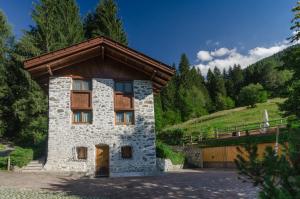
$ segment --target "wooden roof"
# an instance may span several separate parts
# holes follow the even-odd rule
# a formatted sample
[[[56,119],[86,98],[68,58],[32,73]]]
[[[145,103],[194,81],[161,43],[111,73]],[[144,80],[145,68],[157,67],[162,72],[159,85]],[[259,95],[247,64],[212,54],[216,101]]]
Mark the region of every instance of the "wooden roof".
[[[99,56],[103,59],[106,57],[119,61],[125,65],[145,74],[152,80],[154,92],[159,92],[167,83],[175,73],[176,70],[167,65],[132,49],[110,39],[101,36],[59,50],[28,59],[24,61],[24,68],[29,71],[32,77],[40,83],[50,76],[56,71],[90,59]]]

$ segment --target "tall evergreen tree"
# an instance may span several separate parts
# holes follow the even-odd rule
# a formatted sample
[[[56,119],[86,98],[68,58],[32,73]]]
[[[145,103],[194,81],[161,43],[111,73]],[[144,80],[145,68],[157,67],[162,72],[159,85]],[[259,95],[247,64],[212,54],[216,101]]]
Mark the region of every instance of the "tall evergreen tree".
[[[80,17],[79,13],[79,9],[76,4],[75,0],[41,0],[35,4],[32,13],[32,18],[36,25],[30,27],[30,31],[25,31],[25,33],[18,45],[18,51],[16,55],[18,56],[19,60],[29,57],[35,56],[55,50],[80,42],[84,39],[83,28]]]
[[[296,5],[292,10],[294,13],[294,17],[292,21],[293,24],[292,25],[290,29],[294,31],[297,34],[294,34],[294,35],[290,37],[291,42],[298,41],[300,38],[300,1],[297,1]]]
[[[214,68],[215,84],[214,82],[215,86],[215,92],[220,94],[226,96],[226,93],[225,82],[220,70],[218,70],[220,69],[216,67]]]
[[[89,13],[85,19],[84,26],[85,31],[85,35],[87,38],[91,38],[97,36],[106,36],[125,45],[127,45],[128,44],[127,39],[126,33],[125,33],[121,19],[118,16],[118,9],[117,4],[113,1],[115,0],[101,0],[97,6],[94,12]]]
[[[7,59],[9,51],[9,41],[11,36],[11,32],[10,27],[7,22],[6,18],[2,11],[0,9],[0,136],[4,135],[8,129],[9,127],[9,115],[11,111],[10,107],[11,105],[12,92],[8,84],[7,83],[7,76],[8,78],[7,67],[8,61]]]
[[[179,84],[183,86],[183,88],[188,88],[191,84],[191,80],[189,76],[190,68],[190,64],[188,59],[186,55],[187,54],[182,54],[180,59],[179,68],[179,80],[178,78]]]

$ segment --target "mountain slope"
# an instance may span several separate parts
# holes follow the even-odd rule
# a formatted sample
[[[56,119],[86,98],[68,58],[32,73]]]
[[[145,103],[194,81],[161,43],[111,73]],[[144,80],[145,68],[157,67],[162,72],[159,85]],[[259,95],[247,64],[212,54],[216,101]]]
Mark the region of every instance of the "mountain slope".
[[[254,108],[241,107],[228,110],[221,111],[213,113],[212,114],[189,120],[185,122],[164,128],[163,131],[168,131],[178,129],[184,130],[183,131],[188,134],[193,133],[193,134],[202,132],[207,133],[213,132],[215,128],[216,129],[220,129],[232,128],[236,126],[245,125],[253,123],[258,123],[263,121],[263,115],[265,108],[268,112],[270,121],[277,120],[282,118],[281,113],[278,106],[278,103],[281,103],[285,100],[281,98],[276,98],[267,101],[269,102],[259,104]]]

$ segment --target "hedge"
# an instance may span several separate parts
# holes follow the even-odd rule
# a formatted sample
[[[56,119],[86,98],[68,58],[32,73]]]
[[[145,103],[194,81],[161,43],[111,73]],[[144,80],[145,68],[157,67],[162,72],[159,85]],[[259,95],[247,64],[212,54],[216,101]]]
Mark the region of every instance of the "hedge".
[[[184,155],[180,153],[176,152],[173,151],[169,146],[165,144],[160,141],[157,141],[156,144],[156,156],[160,158],[163,158],[170,159],[173,164],[175,165],[179,164],[183,164],[185,159]]]
[[[171,130],[166,130],[158,133],[157,136],[158,139],[169,145],[182,145],[183,143],[183,141],[184,133],[182,129],[173,129]]]
[[[15,147],[15,149],[14,151],[10,153],[11,165],[14,166],[22,167],[28,164],[33,158],[33,150],[31,149],[27,149],[19,147]],[[0,157],[0,169],[6,169],[7,167],[7,163],[8,157]]]

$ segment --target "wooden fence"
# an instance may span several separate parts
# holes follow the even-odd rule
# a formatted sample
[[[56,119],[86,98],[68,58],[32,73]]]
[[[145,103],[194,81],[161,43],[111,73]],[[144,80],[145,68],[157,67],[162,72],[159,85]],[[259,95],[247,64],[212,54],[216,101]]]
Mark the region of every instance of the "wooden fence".
[[[253,135],[263,133],[262,131],[264,122],[260,122],[258,123],[250,123],[242,125],[234,126],[223,128],[215,128],[212,133],[208,133],[207,131],[203,131],[199,130],[199,132],[195,132],[190,135],[184,135],[183,139],[183,143],[188,144],[198,143],[204,140],[211,139],[227,138],[232,137],[236,137],[249,135]],[[288,122],[287,123],[287,118],[280,118],[282,119],[278,119],[269,121],[269,128],[265,130],[268,133],[275,133],[277,128],[281,128],[286,126]]]
[[[223,146],[221,147],[213,147],[203,148],[201,149],[202,155],[203,167],[206,168],[234,168],[235,166],[234,160],[235,160],[238,153],[237,146]],[[273,148],[275,147],[275,143],[263,143],[257,145],[258,149],[258,154],[261,158],[262,157],[266,147],[270,146]],[[279,156],[282,152],[282,147],[283,146],[279,145],[278,152]]]

